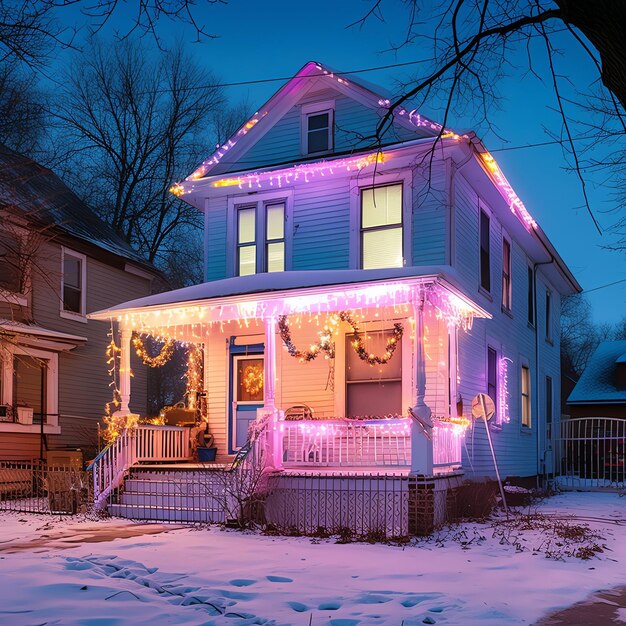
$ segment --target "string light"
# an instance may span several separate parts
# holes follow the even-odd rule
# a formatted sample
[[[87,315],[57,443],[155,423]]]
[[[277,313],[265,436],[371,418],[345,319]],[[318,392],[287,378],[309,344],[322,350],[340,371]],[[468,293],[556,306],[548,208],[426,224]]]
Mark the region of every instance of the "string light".
[[[202,378],[203,360],[203,353],[201,348],[196,344],[191,344],[188,348],[187,369],[184,375],[186,382],[186,390],[185,394],[187,401],[187,405],[189,409],[197,409],[197,394],[202,390],[203,376]]]
[[[485,151],[478,154],[488,171],[492,176],[502,196],[507,202],[512,213],[516,215],[529,232],[538,227],[537,223],[533,218],[504,175],[502,171],[493,157],[489,152]]]
[[[144,364],[152,368],[162,367],[164,365],[169,361],[173,354],[174,350],[174,339],[169,339],[166,341],[157,355],[152,357],[147,350],[144,343],[139,334],[134,333],[132,337],[132,343],[138,357],[139,356]]]
[[[496,424],[509,423],[510,419],[508,403],[508,364],[513,362],[509,357],[501,357],[499,360],[499,387],[498,410],[496,418]]]

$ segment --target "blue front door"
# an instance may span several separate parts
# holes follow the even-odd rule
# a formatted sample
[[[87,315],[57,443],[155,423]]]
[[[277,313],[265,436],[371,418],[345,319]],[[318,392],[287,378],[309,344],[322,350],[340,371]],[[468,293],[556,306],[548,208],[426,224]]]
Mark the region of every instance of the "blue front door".
[[[231,434],[230,443],[231,453],[239,449],[248,439],[249,424],[256,419],[256,409],[263,407],[264,393],[263,383],[264,375],[264,359],[262,353],[251,354],[249,353],[243,354],[231,353],[231,387],[230,391],[231,403]]]

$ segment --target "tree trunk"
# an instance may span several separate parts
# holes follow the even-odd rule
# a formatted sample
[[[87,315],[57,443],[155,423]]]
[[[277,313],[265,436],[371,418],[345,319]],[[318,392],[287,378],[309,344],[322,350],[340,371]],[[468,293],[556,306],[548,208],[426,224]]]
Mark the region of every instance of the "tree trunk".
[[[565,23],[578,29],[591,43],[599,53],[602,67],[601,79],[605,87],[612,92],[626,110],[626,2],[622,0],[555,0],[562,12],[562,18]]]

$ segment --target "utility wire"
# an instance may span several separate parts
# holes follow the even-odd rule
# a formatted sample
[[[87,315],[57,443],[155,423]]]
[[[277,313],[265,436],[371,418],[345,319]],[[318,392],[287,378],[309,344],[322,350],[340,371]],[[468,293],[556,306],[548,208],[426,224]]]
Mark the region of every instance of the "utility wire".
[[[592,292],[610,287],[618,284],[626,282],[626,278],[625,278],[610,283],[582,291],[584,292],[581,293],[586,294]]]

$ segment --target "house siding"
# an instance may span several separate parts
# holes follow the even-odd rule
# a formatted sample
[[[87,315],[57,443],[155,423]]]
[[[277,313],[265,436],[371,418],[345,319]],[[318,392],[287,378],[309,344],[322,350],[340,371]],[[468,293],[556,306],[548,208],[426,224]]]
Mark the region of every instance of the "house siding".
[[[375,143],[374,134],[381,117],[379,112],[333,89],[326,88],[305,95],[292,107],[255,143],[235,160],[231,161],[226,157],[211,171],[212,175],[259,168],[299,160],[307,157],[301,151],[301,106],[315,102],[334,101],[335,115],[334,152],[342,153],[369,147]],[[415,139],[425,135],[419,129],[407,128],[395,122],[385,137],[384,144]]]
[[[60,314],[62,250],[58,243],[52,241],[44,244],[39,254],[45,272],[39,271],[33,272],[28,309],[14,308],[15,316],[30,319],[43,328],[88,338],[86,342],[80,342],[73,350],[59,353],[58,382],[58,404],[60,435],[47,435],[48,448],[71,447],[95,448],[97,443],[97,424],[104,412],[104,404],[112,399],[105,353],[108,342],[109,323],[94,320],[82,321],[63,318]],[[150,280],[125,271],[120,267],[114,267],[87,255],[86,266],[86,307],[87,313],[107,308],[124,301],[150,294]],[[132,389],[131,410],[145,415],[147,402],[147,369],[140,364],[134,353],[130,359],[134,375]],[[15,443],[14,433],[0,433],[0,440],[10,442],[0,445],[0,459],[8,458],[6,450]],[[15,433],[29,441],[33,438],[22,433]],[[37,457],[40,451],[37,443]]]
[[[512,250],[512,306],[510,314],[502,311],[501,304],[502,241],[503,230],[495,212],[482,200],[464,177],[458,174],[455,178],[455,249],[456,267],[470,296],[494,316],[492,320],[476,320],[470,332],[459,331],[459,380],[458,391],[462,396],[467,413],[475,394],[487,391],[486,365],[488,344],[496,349],[499,357],[512,359],[508,366],[508,403],[510,422],[503,424],[502,429],[492,431],[494,446],[501,475],[506,476],[532,476],[543,470],[542,462],[551,463],[545,440],[545,375],[553,378],[553,431],[557,427],[560,405],[559,323],[560,301],[557,291],[548,281],[539,266],[537,270],[537,310],[536,329],[528,324],[527,296],[528,266],[532,264],[521,245],[510,237]],[[467,435],[464,464],[474,475],[494,477],[495,473],[483,422],[475,422]],[[490,213],[491,294],[487,294],[479,288],[479,239],[478,230],[480,205]],[[523,363],[529,363],[531,375],[532,428],[524,429],[521,425],[521,368]],[[552,290],[553,304],[552,318],[553,324],[551,344],[545,340],[545,289]]]

